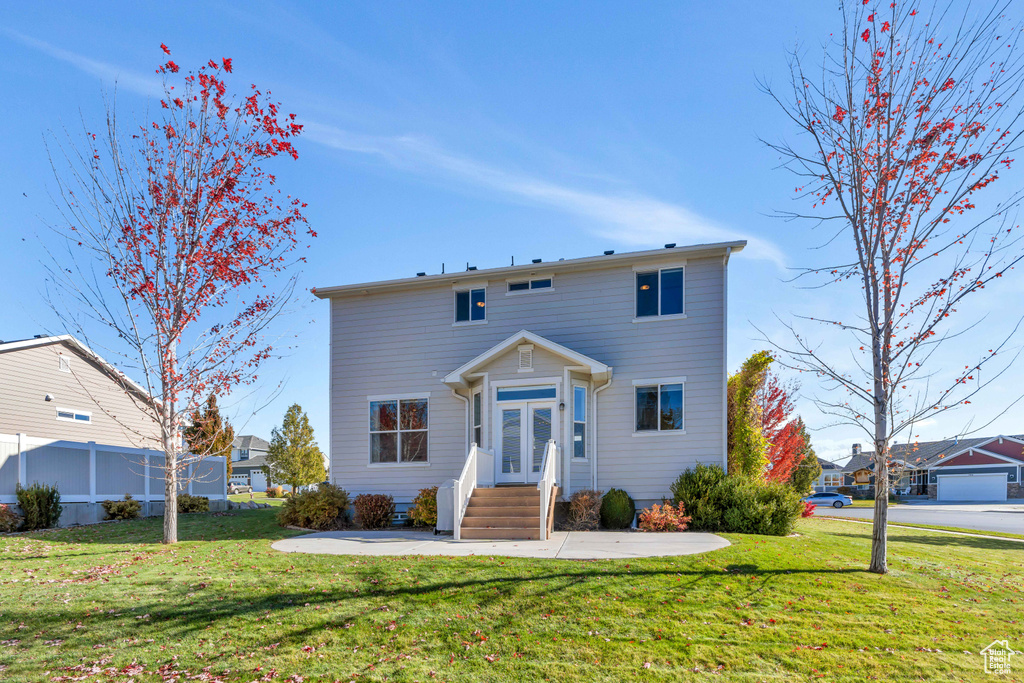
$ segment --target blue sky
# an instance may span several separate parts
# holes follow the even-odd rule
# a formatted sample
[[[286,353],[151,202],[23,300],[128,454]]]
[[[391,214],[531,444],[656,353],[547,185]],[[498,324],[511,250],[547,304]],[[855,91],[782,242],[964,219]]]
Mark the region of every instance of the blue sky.
[[[743,238],[752,245],[731,263],[729,368],[760,347],[756,326],[773,333],[795,313],[853,311],[855,292],[807,292],[788,284],[786,267],[821,263],[829,252],[809,249],[824,239],[808,226],[769,217],[774,210],[793,208],[793,181],[757,138],[793,138],[794,130],[757,86],[758,77],[783,87],[787,81],[786,51],[799,41],[811,58],[841,19],[832,2],[628,3],[163,3],[6,3],[0,10],[0,90],[5,96],[3,159],[0,166],[0,228],[8,239],[0,257],[0,338],[11,339],[60,330],[42,295],[45,222],[54,219],[54,182],[44,144],[45,133],[103,121],[103,96],[116,86],[119,117],[144,117],[162,42],[185,69],[212,58],[233,57],[237,89],[253,82],[271,91],[306,124],[298,161],[277,164],[280,185],[310,203],[307,215],[319,235],[300,280],[303,288],[406,276],[422,271],[506,265],[510,259],[577,257],[615,250]],[[306,299],[287,323],[302,351],[275,362],[263,377],[287,379],[283,391],[268,403],[254,396],[236,402],[232,409],[246,431],[267,437],[289,403],[298,402],[308,411],[324,448],[327,440],[327,304]],[[1003,409],[1024,381],[1024,369],[1018,367],[970,408],[920,426],[921,439],[949,437]],[[848,428],[827,428],[812,434],[821,456],[839,456],[865,437]],[[1024,288],[1016,276],[976,316],[1020,303]],[[1011,413],[992,424],[985,432],[1024,432]],[[811,427],[824,428],[829,422],[804,400],[799,409]],[[938,360],[951,366],[963,363],[949,355]],[[817,387],[805,379],[806,395]]]

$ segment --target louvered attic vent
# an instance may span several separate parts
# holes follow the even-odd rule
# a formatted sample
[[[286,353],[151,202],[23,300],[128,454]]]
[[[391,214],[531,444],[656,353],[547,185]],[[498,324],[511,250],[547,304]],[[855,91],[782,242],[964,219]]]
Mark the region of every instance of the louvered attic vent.
[[[533,345],[523,345],[518,347],[519,355],[519,371],[528,371],[533,369]]]

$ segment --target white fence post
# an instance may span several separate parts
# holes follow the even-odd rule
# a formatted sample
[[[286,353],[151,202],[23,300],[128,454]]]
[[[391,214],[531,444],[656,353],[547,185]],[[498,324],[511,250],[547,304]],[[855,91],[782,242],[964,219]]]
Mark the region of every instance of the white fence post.
[[[223,468],[222,472],[223,480],[223,497],[226,502],[228,499],[228,479],[227,470],[228,456],[223,458],[223,463],[222,461]]]
[[[89,503],[95,503],[96,501],[96,446],[95,441],[88,441],[89,463]]]
[[[193,471],[193,464],[189,463],[187,466],[186,471],[188,479],[187,493],[192,496],[193,490],[193,483],[192,479]]]
[[[151,451],[143,451],[144,465],[144,500],[148,505],[150,497],[150,473]]]
[[[18,433],[18,449],[19,453],[18,464],[18,482],[22,488],[27,487],[27,463],[26,440],[26,434],[22,433]]]

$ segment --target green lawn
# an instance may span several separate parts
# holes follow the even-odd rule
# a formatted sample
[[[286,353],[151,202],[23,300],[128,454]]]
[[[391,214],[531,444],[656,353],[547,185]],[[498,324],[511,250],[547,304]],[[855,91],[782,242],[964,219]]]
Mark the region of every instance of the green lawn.
[[[241,493],[228,496],[229,500],[236,502],[248,502],[251,500],[255,502],[268,504],[272,506],[278,506],[283,505],[285,498],[268,498],[265,492],[259,492],[253,492],[251,499],[249,493]]]
[[[798,537],[776,538],[730,535],[732,548],[693,557],[611,561],[522,560],[506,558],[353,557],[280,554],[268,547],[273,540],[295,534],[275,526],[273,510],[182,516],[180,545],[159,546],[159,518],[0,539],[0,677],[12,681],[62,680],[123,681],[131,680],[282,681],[386,680],[403,681],[662,681],[718,679],[732,681],[987,680],[978,651],[999,637],[1024,650],[1024,552],[1018,542],[900,529],[891,534],[892,573],[883,577],[866,573],[870,527],[826,520],[801,521]]]

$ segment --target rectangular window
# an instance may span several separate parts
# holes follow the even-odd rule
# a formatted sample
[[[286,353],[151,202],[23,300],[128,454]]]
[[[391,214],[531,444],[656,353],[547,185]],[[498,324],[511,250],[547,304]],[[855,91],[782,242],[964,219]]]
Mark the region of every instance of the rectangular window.
[[[579,385],[573,385],[573,457],[578,458],[586,458],[586,444],[587,398],[587,387]]]
[[[56,409],[56,419],[63,421],[86,423],[91,423],[91,413],[83,411],[60,409]]]
[[[481,439],[482,437],[482,395],[479,391],[473,394],[472,407],[473,442],[482,447]]]
[[[833,486],[837,487],[841,485],[841,475],[832,473],[824,474],[824,486]]]
[[[508,281],[507,292],[523,292],[533,290],[552,289],[553,283],[551,278],[541,278],[537,279],[509,282]]]
[[[455,292],[455,322],[469,322],[482,321],[486,319],[486,290],[482,288],[470,290]]]
[[[673,431],[681,431],[684,427],[683,413],[684,405],[683,383],[667,383],[635,387],[636,432]]]
[[[677,267],[648,272],[636,272],[636,318],[660,316],[680,315],[684,313],[684,271],[683,267]]]
[[[426,398],[411,399],[378,400],[370,401],[369,425],[370,441],[370,462],[375,464],[416,463],[428,462],[427,451],[428,434],[427,425],[428,402]]]
[[[544,386],[525,386],[498,388],[497,393],[497,401],[552,399],[556,398],[556,388],[553,384]]]

